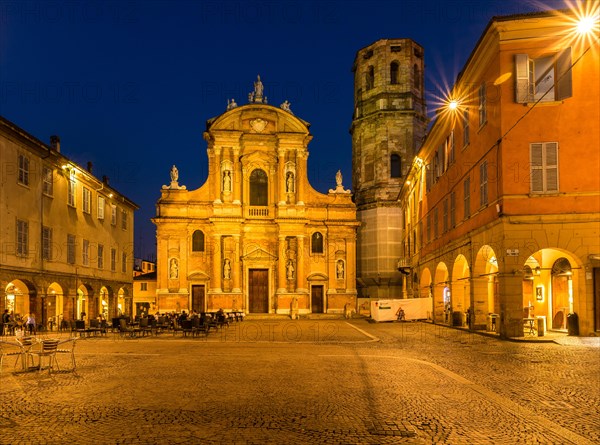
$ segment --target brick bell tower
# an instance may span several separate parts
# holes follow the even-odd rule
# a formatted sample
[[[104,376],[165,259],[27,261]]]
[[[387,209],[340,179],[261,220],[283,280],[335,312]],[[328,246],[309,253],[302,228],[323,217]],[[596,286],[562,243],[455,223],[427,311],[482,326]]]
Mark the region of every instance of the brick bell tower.
[[[424,86],[424,65],[423,48],[411,39],[382,39],[358,51],[352,68],[354,75],[354,110],[351,128],[353,155],[353,182],[358,220],[362,223],[358,233],[357,250],[357,281],[359,297],[384,298],[401,298],[403,277],[397,268],[397,263],[402,254],[403,211],[398,202],[398,196],[406,175],[425,135],[427,122]]]

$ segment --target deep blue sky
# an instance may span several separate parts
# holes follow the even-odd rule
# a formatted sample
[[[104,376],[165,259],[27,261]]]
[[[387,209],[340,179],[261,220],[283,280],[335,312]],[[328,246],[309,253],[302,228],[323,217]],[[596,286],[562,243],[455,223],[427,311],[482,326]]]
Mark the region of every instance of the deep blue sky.
[[[205,182],[207,171],[206,144],[202,137],[206,120],[224,112],[229,97],[243,105],[259,73],[270,103],[277,106],[288,99],[295,114],[310,123],[314,138],[309,147],[309,179],[314,188],[324,192],[335,185],[335,172],[341,168],[346,188],[351,186],[351,141],[349,133],[353,103],[352,64],[357,50],[381,38],[412,38],[425,48],[426,86],[430,94],[435,93],[436,84],[451,84],[492,16],[564,7],[561,0],[546,0],[543,4],[526,0],[270,1],[201,1],[37,2],[0,0],[0,114],[46,143],[53,133],[61,136],[62,153],[84,166],[92,160],[96,177],[109,176],[111,185],[141,206],[135,217],[136,254],[149,258],[155,250],[155,228],[151,221],[162,184],[168,184],[171,164],[178,165],[181,183],[194,190]],[[430,99],[427,110],[432,113],[435,107]]]

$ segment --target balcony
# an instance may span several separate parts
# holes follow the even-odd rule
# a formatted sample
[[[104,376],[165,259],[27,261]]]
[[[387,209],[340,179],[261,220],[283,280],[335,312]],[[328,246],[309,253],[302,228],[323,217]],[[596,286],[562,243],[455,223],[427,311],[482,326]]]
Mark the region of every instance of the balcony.
[[[268,219],[270,215],[269,207],[263,206],[255,206],[251,207],[247,207],[246,213],[246,217],[248,218],[259,219]]]

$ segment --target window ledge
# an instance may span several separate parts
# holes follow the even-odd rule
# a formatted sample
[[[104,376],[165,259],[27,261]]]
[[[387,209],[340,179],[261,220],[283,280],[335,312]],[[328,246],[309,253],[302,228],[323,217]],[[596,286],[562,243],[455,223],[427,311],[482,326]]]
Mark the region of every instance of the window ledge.
[[[532,108],[538,106],[556,106],[561,105],[565,102],[563,101],[542,101],[538,102],[528,102],[522,104],[527,107]]]

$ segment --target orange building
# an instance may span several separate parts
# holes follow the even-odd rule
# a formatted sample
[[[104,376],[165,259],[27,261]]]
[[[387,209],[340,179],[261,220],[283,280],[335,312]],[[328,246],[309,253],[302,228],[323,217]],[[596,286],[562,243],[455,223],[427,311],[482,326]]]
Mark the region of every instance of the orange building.
[[[591,335],[600,330],[600,119],[598,23],[588,34],[576,32],[578,14],[568,11],[552,11],[531,14],[493,17],[464,67],[412,165],[400,197],[404,211],[404,256],[398,264],[405,273],[406,297],[433,295],[432,318],[434,322],[462,325],[469,321],[471,329],[495,329],[503,336],[511,337],[534,333],[541,335],[548,329]]]

